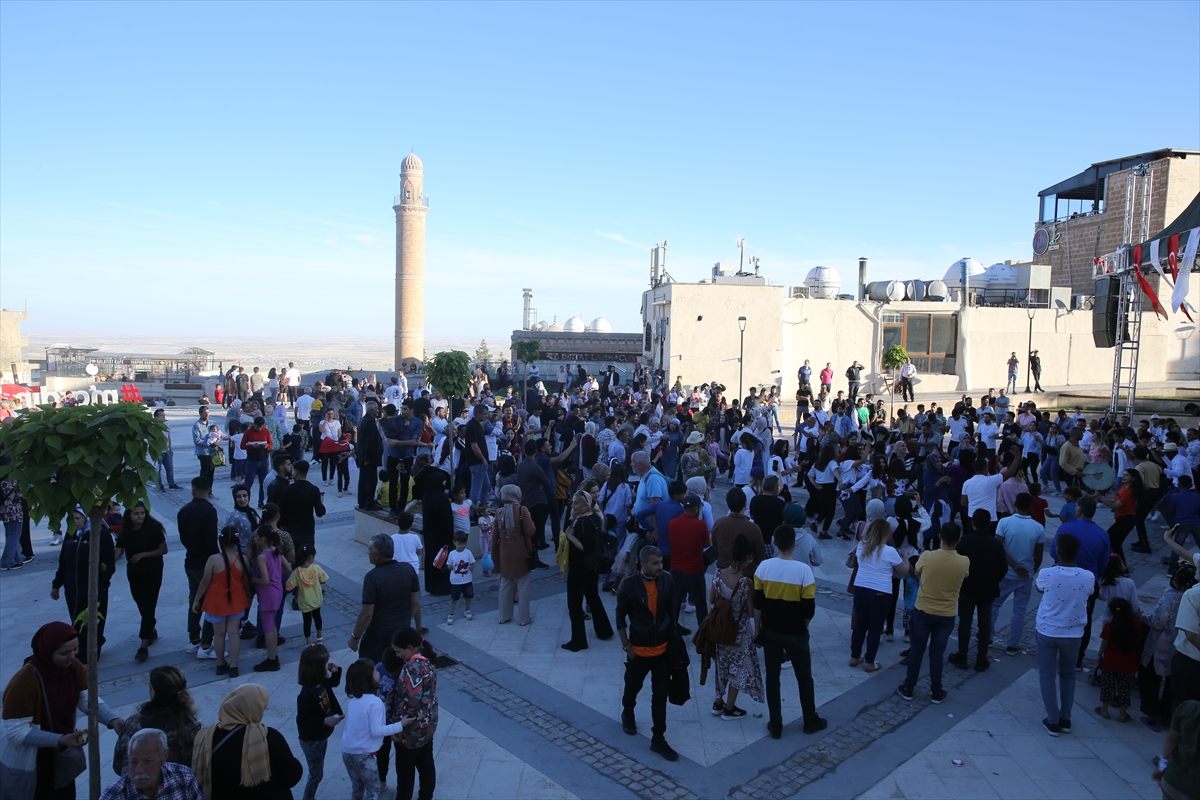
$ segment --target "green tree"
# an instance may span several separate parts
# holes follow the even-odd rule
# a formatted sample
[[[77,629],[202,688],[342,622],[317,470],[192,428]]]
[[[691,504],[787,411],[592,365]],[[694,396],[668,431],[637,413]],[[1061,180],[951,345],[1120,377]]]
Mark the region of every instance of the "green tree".
[[[892,422],[895,422],[894,409],[895,381],[896,379],[895,374],[908,360],[908,354],[903,346],[897,344],[889,347],[884,353],[881,361],[883,366],[893,372],[891,384],[891,389],[889,393],[891,399],[892,417]]]
[[[437,353],[424,367],[429,383],[440,391],[445,398],[463,398],[467,397],[470,380],[470,358],[466,352],[451,350]]]
[[[528,367],[537,361],[540,356],[540,343],[535,340],[522,340],[513,343],[512,348],[514,359],[518,360],[525,364],[525,383],[527,389],[528,371]]]
[[[483,339],[480,344],[475,353],[475,359],[480,362],[483,362],[485,370],[486,369],[494,355],[490,350],[485,339]]]
[[[38,407],[0,429],[0,446],[12,460],[0,469],[0,476],[16,480],[29,504],[32,519],[48,519],[55,529],[78,503],[89,515],[94,538],[100,535],[105,507],[114,500],[128,507],[144,497],[146,486],[157,478],[155,463],[167,446],[166,424],[153,418],[141,404],[124,402],[106,406],[86,405],[69,408]],[[100,548],[95,538],[89,548],[87,628],[90,795],[95,800],[101,792],[101,768],[98,721],[98,585]]]

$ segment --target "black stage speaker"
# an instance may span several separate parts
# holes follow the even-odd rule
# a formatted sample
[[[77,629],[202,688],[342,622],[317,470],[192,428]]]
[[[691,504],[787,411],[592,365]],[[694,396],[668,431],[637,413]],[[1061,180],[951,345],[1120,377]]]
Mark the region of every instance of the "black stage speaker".
[[[1095,281],[1093,312],[1093,338],[1095,346],[1099,348],[1112,348],[1116,346],[1116,328],[1120,286],[1121,282],[1119,277],[1108,276]]]

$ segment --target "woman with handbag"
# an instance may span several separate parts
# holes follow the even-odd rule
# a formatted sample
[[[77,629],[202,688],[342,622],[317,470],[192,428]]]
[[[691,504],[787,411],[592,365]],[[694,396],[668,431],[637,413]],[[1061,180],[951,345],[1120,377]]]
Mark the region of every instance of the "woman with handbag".
[[[748,538],[743,534],[738,534],[733,543],[731,564],[715,573],[710,592],[710,600],[713,610],[710,614],[721,614],[718,608],[719,600],[728,603],[730,616],[736,625],[736,639],[730,644],[718,643],[716,647],[715,672],[715,685],[716,696],[712,708],[713,714],[729,720],[745,717],[746,711],[735,706],[739,693],[744,692],[757,702],[764,703],[764,682],[756,651],[752,578],[745,574],[754,561],[754,551]]]
[[[38,629],[32,640],[32,654],[10,680],[4,691],[0,727],[0,796],[41,800],[72,800],[76,797],[75,780],[86,768],[85,753],[86,731],[76,731],[77,713],[87,711],[87,669],[76,657],[80,643],[78,632],[65,622],[50,622]],[[98,699],[98,721],[120,734],[125,724],[103,700]]]
[[[492,540],[491,551],[496,570],[500,575],[498,618],[499,625],[512,621],[514,599],[518,605],[520,627],[531,624],[529,588],[531,569],[530,558],[536,559],[536,550],[533,543],[534,523],[529,510],[521,505],[521,491],[514,483],[501,487],[499,494],[502,505],[495,518],[495,534]]]
[[[603,547],[602,537],[609,537],[604,525],[604,515],[595,505],[589,491],[578,491],[572,498],[573,521],[563,534],[571,545],[567,579],[567,601],[572,633],[571,640],[561,648],[575,653],[588,647],[585,629],[585,612],[583,606],[585,599],[592,615],[595,635],[601,640],[611,639],[614,632],[598,591],[597,558]]]

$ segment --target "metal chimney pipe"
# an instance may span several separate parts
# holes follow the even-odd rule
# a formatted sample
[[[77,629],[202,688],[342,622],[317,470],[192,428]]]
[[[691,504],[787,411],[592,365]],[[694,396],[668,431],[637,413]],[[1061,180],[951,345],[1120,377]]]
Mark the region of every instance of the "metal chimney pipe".
[[[858,301],[861,302],[866,299],[866,285],[867,257],[860,257],[858,271]]]

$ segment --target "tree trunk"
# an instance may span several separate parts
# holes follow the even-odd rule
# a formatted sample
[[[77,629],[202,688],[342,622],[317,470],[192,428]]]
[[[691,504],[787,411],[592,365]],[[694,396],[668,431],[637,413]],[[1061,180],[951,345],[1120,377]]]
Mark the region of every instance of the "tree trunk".
[[[101,792],[101,759],[99,738],[98,705],[99,614],[98,607],[99,572],[103,518],[103,506],[97,505],[91,511],[91,531],[89,539],[88,584],[87,660],[88,684],[88,729],[89,793],[91,800],[98,800]]]

